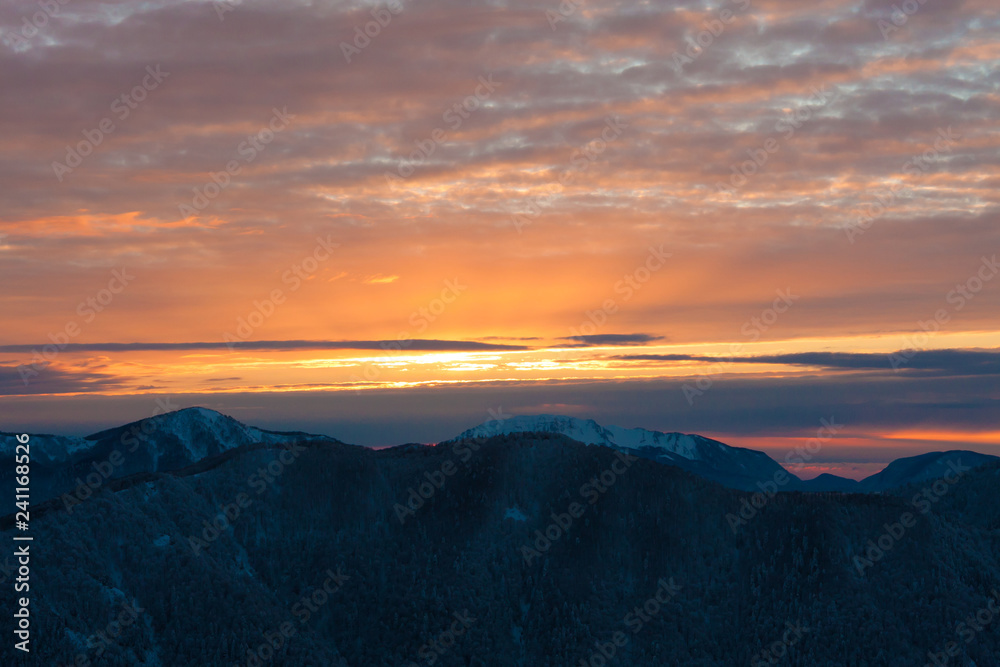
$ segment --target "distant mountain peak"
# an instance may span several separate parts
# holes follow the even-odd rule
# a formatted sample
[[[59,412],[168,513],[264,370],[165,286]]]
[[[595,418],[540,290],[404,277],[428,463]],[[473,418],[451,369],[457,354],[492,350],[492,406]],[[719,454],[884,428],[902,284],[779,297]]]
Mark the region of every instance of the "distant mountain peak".
[[[806,481],[801,480],[762,451],[736,447],[699,435],[602,425],[593,420],[554,414],[515,415],[502,421],[493,420],[468,430],[449,441],[524,433],[556,433],[588,445],[597,445],[627,451],[638,456],[680,468],[732,488],[757,491],[778,479],[777,474],[787,475],[787,482],[779,489],[783,491],[800,490],[818,492],[880,492],[914,483],[941,477],[956,465],[976,467],[998,459],[992,456],[969,451],[932,452],[895,460],[880,472],[859,481],[825,473]]]
[[[779,464],[763,452],[730,446],[700,435],[657,431],[641,428],[625,428],[617,426],[604,426],[591,419],[584,419],[562,415],[537,414],[516,416],[500,421],[494,420],[465,431],[453,440],[490,437],[518,433],[557,433],[587,445],[597,445],[630,452],[637,456],[676,466],[703,477],[733,488],[758,490],[758,484],[773,480],[778,472],[788,474],[794,485],[799,480],[783,470]]]
[[[110,475],[117,477],[139,472],[161,472],[177,470],[241,447],[279,445],[302,440],[324,440],[337,444],[337,439],[298,432],[276,432],[249,426],[223,413],[199,406],[195,406],[159,414],[83,437],[31,435],[32,459],[41,466],[33,477],[33,496],[40,498],[52,497],[74,486],[76,477],[91,474],[92,463],[107,467],[106,461],[117,461]],[[13,435],[0,434],[0,453],[12,455],[17,442]]]
[[[198,406],[193,406],[156,414],[121,426],[108,429],[89,435],[86,439],[99,439],[108,433],[144,423],[154,423],[158,429],[169,430],[176,428],[187,429],[199,424],[238,424],[246,428],[250,428],[234,418],[220,412],[211,409]]]
[[[553,414],[516,415],[500,422],[494,420],[480,425],[461,434],[459,438],[481,437],[525,432],[558,433],[588,445],[601,445],[616,448],[638,449],[649,447],[661,449],[689,460],[697,460],[699,456],[699,441],[715,443],[715,441],[699,436],[680,433],[668,433],[640,428],[625,428],[617,426],[604,426],[593,420]],[[716,444],[725,447],[721,442]]]
[[[864,491],[879,491],[940,478],[946,475],[963,475],[966,471],[999,459],[994,456],[966,450],[943,451],[929,452],[909,457],[900,458],[893,461],[881,471],[861,481],[861,485]]]

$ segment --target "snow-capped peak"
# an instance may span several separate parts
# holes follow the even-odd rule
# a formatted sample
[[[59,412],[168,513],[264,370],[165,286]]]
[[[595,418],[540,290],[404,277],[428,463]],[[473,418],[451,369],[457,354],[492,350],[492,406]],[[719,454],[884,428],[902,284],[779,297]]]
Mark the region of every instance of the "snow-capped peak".
[[[561,415],[541,414],[515,416],[499,422],[491,421],[466,431],[460,435],[459,439],[528,432],[558,433],[585,444],[607,446],[616,448],[635,449],[650,447],[661,449],[690,460],[700,459],[698,441],[701,437],[678,433],[666,433],[639,428],[626,428],[615,426],[603,426],[591,419],[582,419]]]
[[[121,426],[98,432],[83,438],[77,437],[42,435],[30,435],[31,458],[49,463],[58,463],[88,456],[89,450],[110,448],[131,453],[141,450],[151,461],[153,470],[159,470],[161,458],[175,465],[194,462],[243,445],[259,443],[274,444],[293,439],[325,437],[299,433],[277,433],[250,426],[219,412],[203,407],[191,407],[157,415]],[[12,456],[18,442],[14,434],[0,434],[0,454]]]
[[[231,417],[207,408],[192,407],[161,414],[93,434],[85,438],[29,434],[32,460],[48,465],[33,470],[32,485],[33,499],[45,499],[57,496],[70,488],[68,470],[106,470],[105,476],[122,477],[137,473],[168,472],[179,470],[238,448],[257,445],[284,446],[290,443],[323,441],[338,443],[336,439],[299,432],[276,432],[248,426]],[[0,451],[12,456],[18,443],[15,435],[0,433]]]
[[[464,432],[457,439],[485,439],[493,436],[520,433],[557,433],[587,445],[598,445],[628,452],[638,457],[677,467],[710,480],[735,488],[756,490],[758,482],[773,479],[776,474],[787,474],[778,463],[763,452],[731,446],[700,435],[661,432],[640,428],[625,428],[617,426],[603,426],[592,420],[556,415],[543,414],[511,417],[501,421],[491,421]]]

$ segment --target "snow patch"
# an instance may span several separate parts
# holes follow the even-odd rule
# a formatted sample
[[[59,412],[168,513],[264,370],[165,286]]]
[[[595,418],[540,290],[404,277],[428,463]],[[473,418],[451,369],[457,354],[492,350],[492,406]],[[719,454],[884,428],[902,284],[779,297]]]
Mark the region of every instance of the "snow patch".
[[[495,435],[528,432],[558,433],[588,445],[601,445],[615,448],[638,449],[652,447],[670,452],[690,460],[701,459],[698,442],[692,436],[679,433],[666,433],[639,428],[628,429],[616,426],[605,427],[592,420],[587,420],[564,416],[542,414],[517,416],[499,422],[489,422],[462,433],[459,438],[487,438]]]
[[[30,435],[29,444],[32,461],[55,463],[67,461],[74,454],[91,448],[96,444],[83,438],[47,435]],[[0,434],[0,455],[7,457],[14,457],[17,445],[21,444],[15,434]]]

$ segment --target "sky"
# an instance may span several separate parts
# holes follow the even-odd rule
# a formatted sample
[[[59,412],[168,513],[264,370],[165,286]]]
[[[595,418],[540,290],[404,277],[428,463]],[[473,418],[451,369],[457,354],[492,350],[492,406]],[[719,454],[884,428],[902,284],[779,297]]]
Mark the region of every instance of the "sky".
[[[440,441],[490,418],[491,411],[570,414],[620,426],[695,432],[782,458],[832,419],[844,427],[825,442],[806,472],[865,476],[896,457],[949,448],[1000,454],[1000,186],[1000,7],[988,0],[945,2],[727,0],[720,2],[340,2],[11,0],[0,6],[0,307],[0,429],[80,435],[151,415],[161,404],[210,406],[259,427],[310,430],[369,446]]]

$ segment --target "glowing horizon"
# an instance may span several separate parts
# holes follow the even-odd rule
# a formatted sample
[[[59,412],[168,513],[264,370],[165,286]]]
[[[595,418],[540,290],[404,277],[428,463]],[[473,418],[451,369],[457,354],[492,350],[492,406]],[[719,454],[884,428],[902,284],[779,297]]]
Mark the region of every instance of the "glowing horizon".
[[[373,9],[367,4],[266,3],[160,2],[106,6],[94,0],[73,0],[28,37],[21,32],[38,4],[17,0],[0,8],[0,63],[7,74],[0,251],[4,327],[0,333],[0,425],[70,430],[95,422],[79,406],[102,405],[108,422],[145,416],[138,402],[169,395],[257,410],[265,423],[292,424],[285,394],[317,406],[335,399],[355,410],[304,418],[333,433],[342,425],[367,444],[385,443],[380,414],[423,415],[400,406],[434,396],[449,403],[436,418],[469,425],[500,397],[525,413],[551,404],[608,422],[710,433],[730,443],[801,437],[832,412],[850,422],[851,437],[832,445],[817,466],[870,465],[946,442],[996,452],[1000,405],[999,163],[995,111],[1000,10],[983,0],[955,7],[924,5],[902,25],[891,24],[891,7],[856,0],[806,8],[789,0],[624,7],[600,2],[552,19],[553,6],[491,1],[468,13],[435,1],[406,6],[368,46],[345,48]],[[720,34],[703,32],[724,5],[733,12]],[[368,430],[351,426],[355,413],[370,417]],[[412,438],[447,432],[424,424]],[[238,35],[262,36],[251,52]]]

